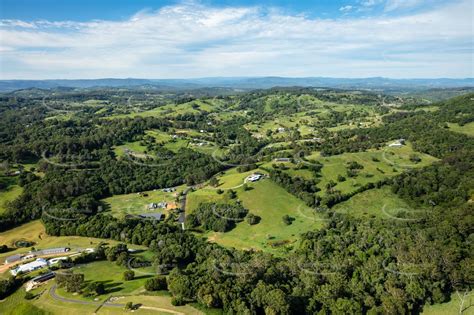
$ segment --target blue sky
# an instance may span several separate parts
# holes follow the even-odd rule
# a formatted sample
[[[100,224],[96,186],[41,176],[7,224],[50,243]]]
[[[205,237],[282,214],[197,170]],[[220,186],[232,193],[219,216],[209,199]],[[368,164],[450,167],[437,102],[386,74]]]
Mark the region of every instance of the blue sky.
[[[1,0],[0,5],[0,79],[15,79],[93,78],[108,77],[181,78],[219,76],[294,76],[362,77],[381,76],[398,78],[431,77],[473,77],[473,0],[401,0],[295,1],[273,0],[269,1],[241,0],[200,1],[104,0]]]

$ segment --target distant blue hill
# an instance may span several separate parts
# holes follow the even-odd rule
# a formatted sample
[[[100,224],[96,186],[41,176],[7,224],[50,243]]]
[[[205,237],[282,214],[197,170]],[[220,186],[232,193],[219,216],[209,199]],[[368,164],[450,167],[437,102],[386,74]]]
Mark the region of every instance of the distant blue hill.
[[[308,86],[354,89],[386,90],[407,89],[457,88],[462,87],[474,87],[474,78],[456,79],[441,78],[437,79],[392,79],[379,77],[367,78],[343,78],[309,77],[294,78],[282,77],[213,77],[209,78],[183,79],[136,79],[132,78],[120,79],[105,78],[101,79],[55,80],[0,80],[0,92],[5,92],[30,88],[51,89],[60,87],[79,88],[108,87],[123,87],[127,88],[150,87],[166,90],[173,89],[192,89],[210,87],[221,87],[241,89],[263,89],[275,87],[284,87],[293,86],[310,87]]]

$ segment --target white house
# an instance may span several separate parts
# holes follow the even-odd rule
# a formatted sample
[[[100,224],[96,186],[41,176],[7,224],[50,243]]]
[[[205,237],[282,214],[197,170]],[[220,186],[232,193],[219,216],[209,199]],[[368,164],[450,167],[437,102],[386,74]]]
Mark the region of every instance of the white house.
[[[39,258],[35,260],[35,261],[21,265],[14,269],[10,270],[10,273],[14,276],[15,276],[20,273],[28,273],[38,269],[44,268],[44,267],[48,266],[48,264],[46,260],[42,258]]]
[[[52,265],[58,263],[60,261],[66,260],[69,258],[65,256],[61,257],[60,257],[49,259],[48,261],[49,265]]]
[[[389,144],[389,147],[400,147],[404,145],[405,141],[405,139],[399,139],[393,142],[394,143]]]
[[[264,176],[261,174],[256,174],[258,173],[254,174],[253,174],[247,177],[247,180],[251,182],[254,182],[259,180]]]

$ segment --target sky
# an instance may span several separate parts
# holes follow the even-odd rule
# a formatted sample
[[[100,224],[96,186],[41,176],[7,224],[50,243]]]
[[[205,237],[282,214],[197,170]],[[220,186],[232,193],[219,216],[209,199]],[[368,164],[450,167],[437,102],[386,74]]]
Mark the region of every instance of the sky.
[[[105,78],[175,78],[281,76],[288,77],[331,77],[358,78],[379,76],[393,78],[459,78],[474,77],[474,0],[468,0],[262,0],[187,0],[183,1],[135,0],[0,0],[0,79],[82,79]]]

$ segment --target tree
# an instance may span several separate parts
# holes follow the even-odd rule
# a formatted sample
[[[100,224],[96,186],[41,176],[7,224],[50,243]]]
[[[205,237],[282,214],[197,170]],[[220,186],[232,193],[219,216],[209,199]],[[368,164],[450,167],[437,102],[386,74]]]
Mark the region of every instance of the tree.
[[[235,199],[237,197],[237,193],[234,190],[230,189],[226,192],[226,197],[229,199]]]
[[[254,225],[259,223],[261,219],[262,218],[258,216],[251,213],[249,213],[246,218],[248,224],[250,225]]]
[[[345,177],[339,174],[337,177],[338,182],[343,182],[347,179]]]
[[[86,296],[90,296],[101,295],[106,293],[104,284],[101,282],[91,282],[86,288],[83,293],[85,297]]]
[[[133,308],[133,304],[130,300],[130,302],[127,302],[124,307],[125,310],[132,310]]]
[[[135,272],[132,270],[128,270],[124,271],[123,275],[123,279],[126,281],[128,281],[133,280],[135,276]]]
[[[35,296],[34,294],[30,292],[26,292],[24,296],[25,299],[28,300],[32,300]]]
[[[79,292],[82,288],[84,284],[84,274],[75,274],[71,271],[66,272],[56,273],[56,282],[59,288],[60,287],[64,287],[67,293],[68,292]]]
[[[282,218],[283,222],[287,225],[291,225],[292,223],[295,219],[291,217],[288,215],[284,215]]]
[[[145,289],[148,291],[153,291],[166,290],[167,288],[167,284],[166,277],[162,276],[157,276],[157,277],[149,279],[145,282]]]
[[[219,182],[217,178],[215,177],[211,177],[210,181],[209,179],[209,184],[214,187],[217,187],[219,184]]]

